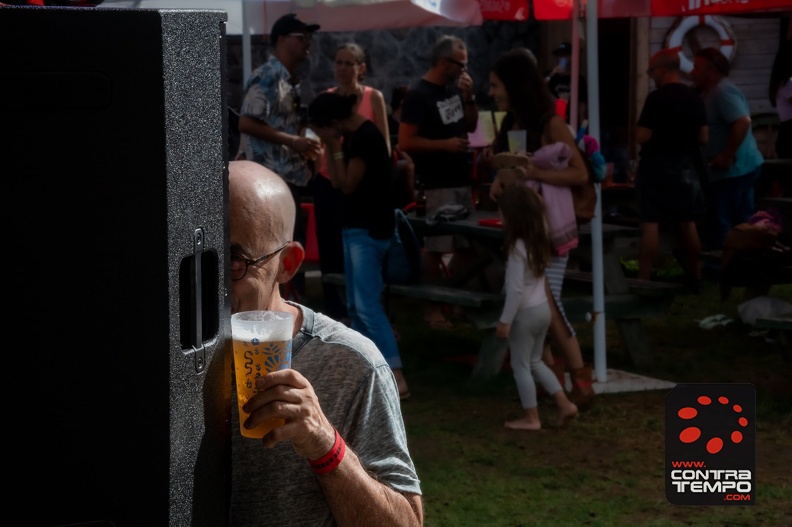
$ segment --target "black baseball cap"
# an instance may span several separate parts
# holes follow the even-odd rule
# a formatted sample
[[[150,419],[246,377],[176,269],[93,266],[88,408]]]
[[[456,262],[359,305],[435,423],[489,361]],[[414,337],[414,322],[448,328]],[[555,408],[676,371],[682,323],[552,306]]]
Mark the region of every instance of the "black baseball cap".
[[[297,18],[296,14],[293,13],[284,15],[275,22],[270,33],[270,40],[273,45],[275,45],[279,37],[288,35],[292,33],[303,32],[312,33],[320,29],[320,25],[316,24],[307,24]]]
[[[572,50],[570,42],[561,42],[551,53],[556,56],[563,55],[572,55]]]

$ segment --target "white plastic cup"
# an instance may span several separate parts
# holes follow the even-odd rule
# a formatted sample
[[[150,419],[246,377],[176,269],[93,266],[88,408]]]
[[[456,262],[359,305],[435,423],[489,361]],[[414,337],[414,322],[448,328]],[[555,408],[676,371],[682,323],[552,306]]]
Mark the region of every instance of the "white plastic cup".
[[[276,427],[285,424],[284,419],[274,418],[252,429],[245,429],[243,424],[249,415],[243,411],[242,407],[251,397],[257,393],[256,380],[270,372],[291,368],[293,317],[290,313],[275,311],[260,310],[235,313],[231,318],[236,383],[241,436],[253,438],[260,438]]]
[[[526,130],[508,130],[508,137],[509,151],[512,153],[527,152],[527,147]]]

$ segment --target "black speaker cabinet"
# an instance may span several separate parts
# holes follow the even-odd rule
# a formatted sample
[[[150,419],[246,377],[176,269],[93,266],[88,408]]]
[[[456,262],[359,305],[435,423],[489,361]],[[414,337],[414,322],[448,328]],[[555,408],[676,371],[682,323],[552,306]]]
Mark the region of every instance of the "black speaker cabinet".
[[[5,236],[2,271],[7,287],[2,296],[6,352],[2,370],[5,381],[5,515],[14,525],[51,527],[64,525],[134,527],[226,525],[230,474],[230,310],[227,275],[227,155],[225,91],[225,12],[212,10],[174,10],[61,7],[0,7],[0,198]]]

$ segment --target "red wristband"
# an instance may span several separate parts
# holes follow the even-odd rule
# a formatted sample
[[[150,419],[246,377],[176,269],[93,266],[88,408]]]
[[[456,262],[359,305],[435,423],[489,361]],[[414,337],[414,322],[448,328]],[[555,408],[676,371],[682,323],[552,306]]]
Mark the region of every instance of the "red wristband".
[[[309,463],[314,472],[319,475],[325,474],[330,472],[339,466],[345,455],[346,445],[344,441],[337,430],[335,430],[335,443],[326,455],[316,460],[309,460]]]

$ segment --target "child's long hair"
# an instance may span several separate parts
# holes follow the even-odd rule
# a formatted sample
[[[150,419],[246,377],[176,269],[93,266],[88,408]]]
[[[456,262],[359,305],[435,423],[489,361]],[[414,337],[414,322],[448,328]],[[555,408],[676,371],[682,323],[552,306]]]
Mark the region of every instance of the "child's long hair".
[[[545,206],[543,200],[536,191],[522,184],[509,186],[498,198],[498,205],[504,220],[505,238],[503,248],[507,255],[514,247],[518,239],[522,239],[526,247],[528,259],[528,265],[535,277],[543,276],[551,256],[551,244],[545,223]]]

